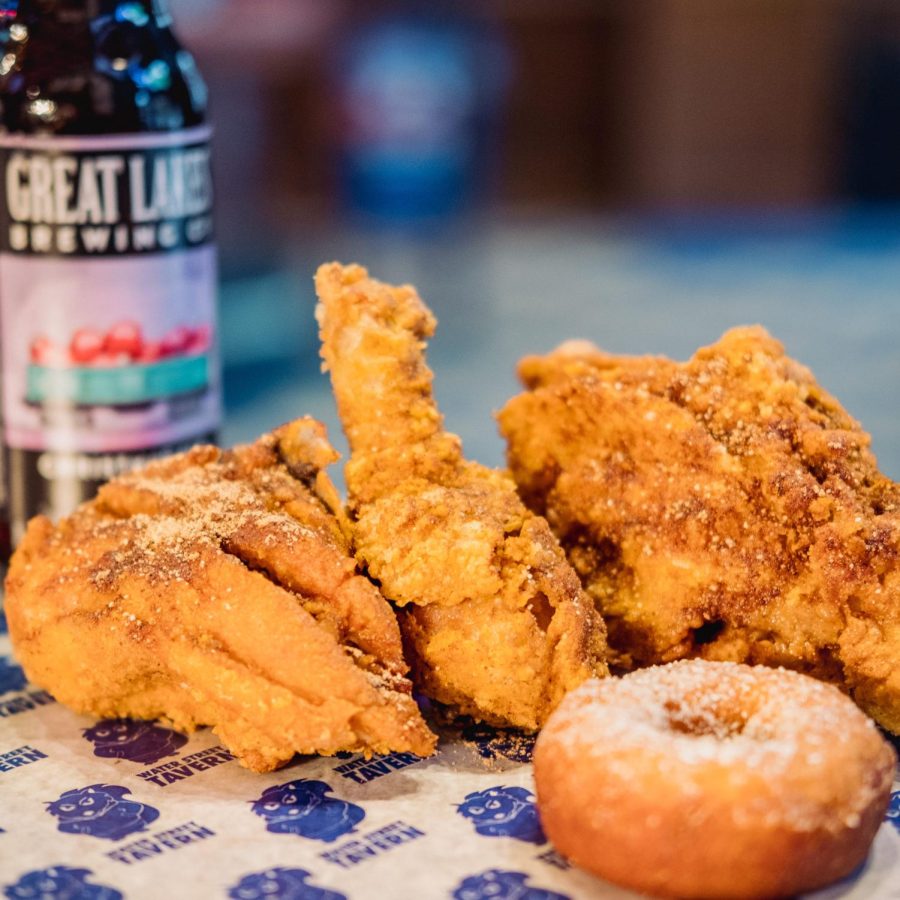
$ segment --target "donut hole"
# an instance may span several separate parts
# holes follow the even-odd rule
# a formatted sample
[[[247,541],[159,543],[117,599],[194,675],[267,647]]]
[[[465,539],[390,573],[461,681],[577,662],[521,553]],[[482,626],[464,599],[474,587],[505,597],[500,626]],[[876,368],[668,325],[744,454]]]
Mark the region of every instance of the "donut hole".
[[[666,724],[669,730],[676,733],[694,737],[712,736],[719,740],[742,735],[747,724],[747,717],[738,708],[724,707],[713,708],[695,703],[686,704],[676,700],[666,700],[663,707],[667,718]]]

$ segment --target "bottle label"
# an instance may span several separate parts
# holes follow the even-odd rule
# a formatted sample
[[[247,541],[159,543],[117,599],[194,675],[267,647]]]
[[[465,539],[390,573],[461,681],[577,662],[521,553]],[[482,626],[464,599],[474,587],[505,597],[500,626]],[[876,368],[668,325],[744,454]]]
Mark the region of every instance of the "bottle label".
[[[52,501],[53,496],[82,499],[95,484],[167,447],[188,444],[215,431],[221,415],[215,325],[216,261],[212,227],[212,190],[208,128],[164,134],[41,138],[16,135],[0,136],[0,345],[3,363],[2,413],[14,495],[25,483],[34,485],[27,515],[40,511],[55,515],[69,511],[71,500]]]

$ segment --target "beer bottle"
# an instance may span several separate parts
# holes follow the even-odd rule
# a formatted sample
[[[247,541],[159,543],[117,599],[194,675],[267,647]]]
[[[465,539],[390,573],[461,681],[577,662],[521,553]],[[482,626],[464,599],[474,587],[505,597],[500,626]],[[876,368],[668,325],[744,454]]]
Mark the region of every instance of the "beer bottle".
[[[162,0],[0,0],[0,352],[2,356],[2,419],[8,507],[13,543],[20,537],[28,518],[40,512],[56,519],[93,494],[102,482],[151,458],[213,437],[220,419],[220,381],[215,326],[216,261],[212,225],[212,188],[205,88],[191,55],[178,43]]]

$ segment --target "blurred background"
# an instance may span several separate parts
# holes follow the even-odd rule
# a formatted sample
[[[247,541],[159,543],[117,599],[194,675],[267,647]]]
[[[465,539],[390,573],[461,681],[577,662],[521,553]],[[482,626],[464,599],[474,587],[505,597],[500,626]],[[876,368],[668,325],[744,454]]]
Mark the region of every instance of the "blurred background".
[[[491,414],[516,390],[515,363],[525,353],[544,352],[566,337],[586,337],[615,352],[687,355],[734,324],[762,321],[873,433],[874,447],[887,473],[900,478],[900,420],[896,400],[900,368],[900,3],[890,0],[510,0],[344,3],[334,0],[171,0],[178,30],[208,82],[215,125],[227,420],[225,440],[242,440],[298,413],[322,417],[341,444],[327,383],[318,370],[311,278],[318,262],[333,258],[363,262],[380,278],[413,281],[441,320],[430,358],[449,427],[463,435],[468,452],[489,465],[503,462]]]

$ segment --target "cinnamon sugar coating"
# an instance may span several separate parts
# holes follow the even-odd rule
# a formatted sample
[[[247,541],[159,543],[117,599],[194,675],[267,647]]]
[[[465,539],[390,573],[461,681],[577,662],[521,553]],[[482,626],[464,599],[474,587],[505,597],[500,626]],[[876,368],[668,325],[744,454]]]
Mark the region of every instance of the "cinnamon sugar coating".
[[[345,470],[356,557],[399,610],[400,623],[411,652],[414,677],[427,695],[459,711],[496,724],[536,730],[565,692],[593,674],[606,674],[604,628],[543,518],[531,514],[521,502],[508,475],[464,459],[458,436],[446,432],[432,393],[432,374],[425,361],[425,345],[437,323],[412,286],[391,286],[370,278],[363,267],[332,264],[321,266],[316,276],[323,356],[352,453]]]
[[[612,663],[623,670],[688,657],[759,663],[798,670],[842,687],[885,728],[900,734],[900,487],[878,471],[868,435],[815,380],[810,371],[785,355],[782,345],[758,327],[734,329],[684,363],[653,357],[630,358],[609,355],[583,342],[573,342],[544,357],[526,358],[519,367],[527,391],[511,400],[498,416],[512,473],[527,504],[545,514],[607,624]]]
[[[249,445],[229,451],[203,445],[113,480],[97,496],[55,527],[44,517],[33,519],[11,563],[6,586],[6,608],[16,653],[31,680],[80,713],[165,719],[182,731],[209,724],[247,768],[265,772],[286,763],[297,753],[409,751],[429,755],[435,742],[410,695],[397,624],[389,605],[369,581],[357,574],[341,524],[340,500],[322,467],[337,458],[318,422],[302,418]]]

